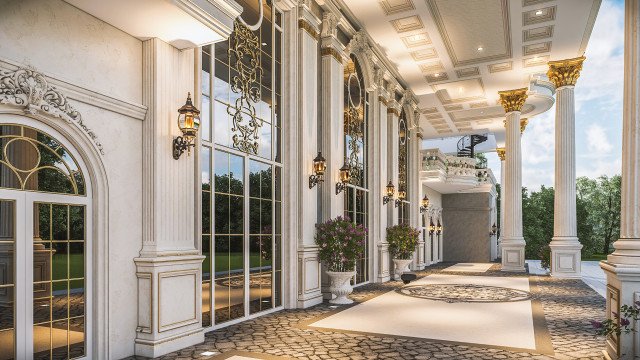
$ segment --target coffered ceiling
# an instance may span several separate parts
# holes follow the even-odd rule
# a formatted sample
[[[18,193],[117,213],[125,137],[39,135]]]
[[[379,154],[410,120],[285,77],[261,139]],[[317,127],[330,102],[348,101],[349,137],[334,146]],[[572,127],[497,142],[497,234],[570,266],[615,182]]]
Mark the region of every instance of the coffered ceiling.
[[[499,147],[504,141],[504,112],[498,102],[498,91],[529,87],[531,93],[523,110],[523,116],[531,118],[549,109],[553,104],[553,86],[546,80],[547,61],[583,56],[600,4],[601,0],[341,0],[360,24],[380,46],[419,100],[422,114],[420,124],[426,139],[474,133],[494,133]]]

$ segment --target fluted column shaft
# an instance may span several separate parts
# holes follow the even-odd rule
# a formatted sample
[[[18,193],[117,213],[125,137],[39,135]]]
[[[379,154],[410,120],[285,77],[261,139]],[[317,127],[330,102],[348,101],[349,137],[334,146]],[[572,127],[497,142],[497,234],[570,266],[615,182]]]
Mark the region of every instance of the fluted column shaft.
[[[575,123],[574,86],[564,86],[556,90],[557,97],[556,106],[555,133],[555,186],[554,209],[554,241],[559,240],[577,241],[576,208],[576,183],[575,148]]]
[[[501,161],[501,176],[500,185],[501,183],[500,192],[500,215],[499,213],[500,219],[500,235],[498,245],[498,253],[502,252],[501,251],[501,243],[504,236],[505,209],[505,195],[504,190],[506,173],[505,172],[505,161],[503,158]]]
[[[520,124],[521,111],[514,111],[506,114],[506,152],[505,167],[504,202],[505,208],[504,241],[520,241],[524,242],[522,228],[522,162],[521,147]]]

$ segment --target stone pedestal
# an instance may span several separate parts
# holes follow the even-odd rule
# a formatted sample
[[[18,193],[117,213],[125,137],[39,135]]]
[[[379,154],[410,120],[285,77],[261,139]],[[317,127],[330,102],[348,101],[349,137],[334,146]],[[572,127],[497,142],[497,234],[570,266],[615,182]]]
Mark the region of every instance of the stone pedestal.
[[[579,58],[549,62],[548,77],[556,86],[555,151],[554,235],[550,244],[551,252],[551,275],[555,277],[570,278],[581,278],[581,245],[577,237],[576,202],[575,132],[575,114],[574,87],[582,67],[584,57]]]
[[[502,271],[508,271],[521,272],[525,271],[525,242],[522,229],[522,165],[520,120],[521,110],[527,98],[527,88],[499,92],[501,103],[506,111],[506,150],[504,196],[504,233],[501,244]]]
[[[620,239],[614,243],[615,251],[601,265],[607,276],[607,319],[615,319],[613,312],[618,310],[622,304],[631,305],[640,300],[640,162],[638,158],[640,154],[640,45],[640,0],[625,0],[625,67],[623,120],[622,171]],[[634,359],[640,358],[640,335],[637,331],[627,334],[623,334],[618,338],[607,338],[606,355],[611,358]],[[640,324],[633,324],[636,331]]]

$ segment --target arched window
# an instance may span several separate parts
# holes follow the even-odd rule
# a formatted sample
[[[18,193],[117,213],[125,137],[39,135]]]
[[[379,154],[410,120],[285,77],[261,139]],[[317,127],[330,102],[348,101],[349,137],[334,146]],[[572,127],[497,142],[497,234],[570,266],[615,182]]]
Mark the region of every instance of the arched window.
[[[210,327],[282,306],[282,143],[282,49],[282,13],[268,0],[236,0],[244,10],[234,25],[234,30],[228,40],[202,48],[202,147],[201,151],[202,187],[202,252],[205,257],[202,273],[203,288],[203,327]]]
[[[399,140],[398,167],[398,171],[399,183],[398,190],[401,195],[401,201],[398,212],[398,224],[409,224],[409,213],[410,207],[408,185],[408,152],[410,139],[407,124],[406,114],[404,110],[402,110],[399,120],[398,135]]]
[[[21,124],[1,123],[0,131],[0,357],[11,359],[33,358],[64,359],[91,356],[87,331],[91,323],[91,295],[85,291],[91,282],[92,266],[90,254],[92,247],[89,234],[91,201],[81,166],[67,146],[57,138],[41,130]],[[33,341],[22,341],[25,337]]]
[[[351,179],[345,191],[345,215],[357,224],[361,224],[366,227],[368,215],[368,189],[367,168],[368,164],[367,153],[368,100],[368,95],[363,83],[362,71],[356,58],[352,55],[344,70],[344,124],[345,148],[344,153],[351,170]],[[356,265],[356,284],[363,283],[369,281],[369,248],[368,241],[364,242],[362,254]]]

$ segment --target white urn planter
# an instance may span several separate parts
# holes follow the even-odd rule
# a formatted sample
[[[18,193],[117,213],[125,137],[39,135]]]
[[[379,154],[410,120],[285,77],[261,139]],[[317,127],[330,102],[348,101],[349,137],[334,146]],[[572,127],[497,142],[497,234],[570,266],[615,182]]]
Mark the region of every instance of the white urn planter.
[[[408,269],[410,263],[414,260],[410,259],[406,260],[407,259],[393,259],[394,265],[395,265],[394,274],[394,279],[397,280],[401,280],[400,276],[404,273],[406,272],[410,272],[409,267]]]
[[[351,279],[355,276],[356,272],[355,271],[347,272],[335,272],[327,271],[327,275],[329,276],[330,280],[330,285],[329,290],[336,297],[328,301],[332,304],[344,305],[353,303],[353,300],[349,299],[347,296],[352,293],[353,289],[351,283]]]

